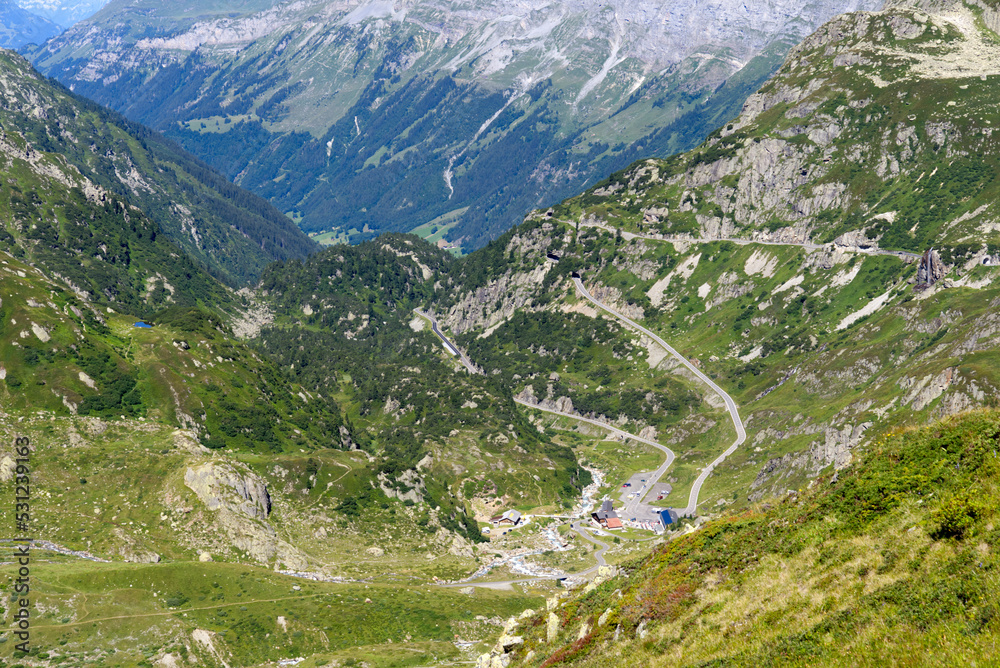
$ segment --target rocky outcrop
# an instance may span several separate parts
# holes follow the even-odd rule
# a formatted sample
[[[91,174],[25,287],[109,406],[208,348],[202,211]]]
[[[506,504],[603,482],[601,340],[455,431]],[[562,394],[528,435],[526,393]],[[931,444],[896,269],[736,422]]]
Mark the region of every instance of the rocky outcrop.
[[[118,549],[118,553],[124,561],[132,563],[158,563],[160,560],[160,555],[151,550],[145,548],[140,545],[138,539],[128,534],[121,528],[115,528],[114,534],[120,543]]]
[[[947,272],[947,268],[941,260],[939,254],[934,249],[928,249],[923,255],[918,266],[915,289],[925,289],[931,287],[945,276]]]
[[[385,495],[390,498],[396,498],[402,501],[410,501],[417,504],[424,500],[425,490],[425,483],[417,471],[410,469],[405,471],[393,482],[386,474],[382,473],[378,477],[380,488]]]
[[[560,617],[553,612],[548,613],[546,625],[546,636],[547,642],[552,643],[558,635],[560,627]]]
[[[910,377],[903,377],[899,382],[900,387],[908,392],[902,401],[902,405],[908,406],[915,411],[921,411],[943,394],[953,384],[956,369],[948,368],[935,375],[928,375],[918,380]]]
[[[617,567],[613,565],[603,565],[598,568],[597,575],[584,587],[583,592],[585,594],[592,591],[612,578],[617,574]]]
[[[576,415],[571,397],[562,396],[554,398],[550,396],[540,399],[536,397],[533,386],[529,384],[519,393],[514,398],[520,401],[537,406],[541,408]]]
[[[213,551],[227,553],[235,550],[262,564],[270,564],[276,561],[284,563],[287,568],[297,571],[308,568],[308,559],[293,546],[278,538],[275,531],[267,521],[271,513],[271,496],[262,478],[245,467],[232,462],[210,461],[188,467],[184,479],[185,485],[194,492],[210,514],[215,536]]]
[[[634,320],[640,320],[644,319],[645,315],[644,309],[638,305],[632,304],[624,300],[622,292],[616,288],[597,285],[588,288],[592,295],[597,301],[607,304],[619,312]]]
[[[781,482],[797,475],[815,476],[825,468],[831,465],[837,470],[841,470],[850,464],[853,456],[852,452],[860,443],[865,431],[873,425],[870,421],[855,426],[847,425],[841,428],[831,427],[824,428],[824,439],[813,443],[809,449],[797,452],[789,453],[781,457],[770,459],[764,464],[750,488],[749,500],[756,502],[766,497],[783,493]]]
[[[476,668],[507,668],[511,663],[513,658],[509,653],[523,644],[523,638],[515,633],[519,623],[518,619],[511,617],[505,624],[500,637],[489,653],[482,654],[477,660]]]
[[[228,509],[254,519],[266,520],[271,510],[271,499],[264,481],[252,472],[238,470],[234,464],[209,461],[197,466],[188,468],[184,478],[185,485],[191,489],[206,506],[210,510]]]
[[[16,468],[16,464],[13,458],[5,455],[0,462],[0,482],[7,482],[13,479]]]
[[[550,223],[544,223],[540,228],[512,237],[505,249],[506,256],[516,259],[518,264],[501,275],[478,288],[462,295],[459,301],[440,317],[443,326],[457,335],[477,328],[490,332],[513,316],[516,311],[532,311],[538,288],[554,265],[544,259],[555,241],[551,233],[557,228]]]

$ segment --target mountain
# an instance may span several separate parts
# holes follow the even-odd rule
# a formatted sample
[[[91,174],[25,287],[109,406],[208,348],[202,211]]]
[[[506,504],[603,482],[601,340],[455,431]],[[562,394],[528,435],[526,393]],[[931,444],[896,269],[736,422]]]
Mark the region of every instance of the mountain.
[[[6,86],[31,113],[3,123],[6,145],[0,210],[8,211],[0,267],[0,480],[15,477],[14,436],[30,436],[37,581],[32,654],[0,641],[0,657],[43,665],[323,665],[435,665],[477,661],[480,666],[987,664],[996,660],[997,453],[1000,394],[1000,271],[993,197],[999,172],[992,140],[1000,58],[997,6],[914,2],[836,17],[800,44],[734,119],[689,153],[634,162],[578,195],[536,211],[483,247],[459,258],[413,235],[393,234],[271,263],[252,286],[235,294],[165,235],[127,185],[128,170],[104,170],[108,187],[71,168],[77,154],[23,125],[35,116],[72,118],[28,103],[55,90],[20,64]],[[601,498],[613,501],[624,527],[600,533],[588,519]],[[657,509],[673,511],[661,536],[641,528]],[[489,521],[508,509],[522,513],[517,527]],[[3,485],[1,503],[15,503],[15,485]],[[133,326],[148,313],[151,329]]]
[[[267,228],[267,204],[241,192],[151,132],[79,99],[38,76],[21,57],[5,51],[0,54],[0,150],[4,178],[0,198],[0,249],[4,254],[0,371],[4,411],[46,410],[65,415],[150,419],[190,431],[214,448],[278,449],[342,426],[338,406],[321,398],[299,398],[274,364],[258,357],[244,344],[233,345],[229,320],[246,312],[242,299],[165,233],[191,220],[199,224],[186,230],[219,240],[236,237],[230,224],[256,223],[262,239],[281,238],[281,231]],[[136,347],[133,324],[141,317],[155,326]],[[233,268],[249,274],[255,265],[232,263]],[[305,248],[309,242],[293,227],[288,227]],[[172,209],[157,209],[167,198],[176,203]],[[230,215],[222,228],[220,211]],[[239,207],[247,204],[260,206],[259,211]],[[285,426],[266,423],[281,418]]]
[[[50,191],[53,198],[64,200],[70,187],[77,201],[109,203],[114,200],[136,207],[162,232],[215,275],[234,285],[257,278],[265,265],[273,260],[305,256],[316,246],[290,221],[263,200],[239,189],[163,136],[79,97],[37,74],[24,59],[10,52],[0,54],[0,93],[5,104],[0,119],[6,133],[4,152],[13,163],[35,173],[42,183],[37,189],[33,182],[10,198],[27,198],[19,225],[40,212],[42,190]],[[83,285],[89,280],[78,265],[70,279]],[[43,221],[37,220],[35,234],[41,234]],[[73,271],[69,264],[62,269]]]
[[[98,11],[107,4],[109,0],[18,0],[17,5],[60,26],[68,27],[79,21],[89,17]],[[42,44],[40,40],[35,44]]]
[[[62,30],[59,26],[47,19],[24,9],[11,0],[3,0],[0,4],[0,48],[11,49],[16,49],[29,44],[41,44],[50,38],[59,34]]]
[[[1000,264],[994,193],[1000,174],[992,141],[991,70],[1000,60],[990,44],[994,8],[930,10],[906,6],[836,18],[793,50],[777,75],[747,101],[742,115],[693,151],[664,160],[643,160],[555,207],[534,213],[523,225],[461,261],[442,283],[434,304],[441,322],[489,373],[506,373],[506,349],[527,354],[529,331],[517,319],[600,313],[583,299],[572,279],[575,273],[594,295],[664,338],[731,394],[751,432],[749,447],[738,448],[705,482],[709,495],[740,506],[799,486],[828,466],[844,466],[855,449],[885,431],[996,401],[1000,378],[988,358],[995,346],[993,307]],[[729,434],[720,433],[684,457],[669,503],[682,508],[695,472],[716,457]],[[561,385],[531,387],[531,395],[579,400],[594,391],[594,381],[560,368]],[[532,383],[522,375],[510,388],[517,395]],[[550,346],[531,363],[549,366]],[[646,374],[657,368],[651,346]],[[619,358],[609,368],[632,366]]]
[[[458,374],[435,336],[412,311],[434,291],[428,280],[454,263],[452,256],[416,238],[393,236],[304,258],[287,255],[265,268],[258,290],[235,290],[193,255],[213,248],[188,242],[235,233],[220,224],[246,226],[239,236],[267,249],[286,227],[307,251],[309,239],[265,203],[223,180],[168,141],[45,80],[16,54],[0,52],[0,212],[0,495],[13,503],[14,438],[29,438],[33,481],[39,487],[30,525],[44,560],[39,581],[74,580],[74,589],[94,594],[83,608],[63,596],[60,586],[35,588],[45,610],[59,610],[51,625],[40,624],[27,660],[47,665],[130,665],[186,657],[217,666],[222,645],[238,666],[289,658],[287,652],[392,658],[403,641],[422,659],[459,658],[488,634],[494,618],[538,603],[534,593],[510,592],[472,599],[457,590],[412,590],[408,584],[461,578],[507,547],[491,546],[480,532],[493,506],[508,504],[554,511],[574,505],[591,479],[570,448],[540,432],[523,417],[505,389],[481,374]],[[121,579],[156,596],[103,598],[105,578]],[[125,610],[157,647],[105,626]],[[290,644],[261,645],[265,625],[285,618]],[[262,255],[232,253],[229,266],[250,276]],[[26,659],[9,634],[0,634],[2,661]],[[61,644],[54,638],[87,618],[87,631]],[[169,629],[161,623],[172,607],[191,617]],[[345,608],[365,625],[344,623]],[[164,230],[180,228],[184,235],[175,241]]]
[[[697,521],[681,520],[652,554],[632,561],[622,554],[620,575],[603,577],[509,626],[488,659],[542,665],[863,665],[908,660],[918,646],[935,646],[935,660],[962,664],[967,656],[990,657],[997,628],[993,621],[995,543],[996,406],[1000,398],[995,309],[1000,293],[994,198],[998,177],[992,127],[998,120],[991,103],[1000,57],[995,51],[998,8],[993,3],[899,3],[881,12],[838,16],[792,50],[779,72],[748,101],[739,117],[688,154],[636,163],[575,198],[536,214],[504,239],[460,261],[454,285],[442,285],[438,318],[472,350],[521,350],[519,314],[538,320],[554,311],[599,314],[571,279],[576,275],[597,298],[665,339],[734,399],[749,437],[719,462],[732,433],[690,441],[691,428],[670,430],[662,441],[677,453],[662,506],[683,508],[699,472],[712,468],[699,497]],[[552,382],[547,396],[555,404],[588,392],[586,378],[560,373],[563,388]],[[490,373],[502,357],[469,355]],[[533,421],[547,429],[561,428],[549,414],[537,413]],[[535,249],[525,262],[506,252],[518,246]],[[540,394],[516,378],[522,398]]]
[[[688,149],[735,114],[745,98],[773,72],[790,46],[837,12],[878,6],[876,1],[715,3],[560,3],[540,7],[517,2],[439,4],[435,2],[229,2],[178,11],[170,5],[145,0],[114,3],[29,55],[36,65],[75,91],[163,131],[237,183],[271,201],[311,233],[327,233],[326,238],[366,238],[383,231],[410,231],[429,223],[458,244],[475,248],[517,222],[529,209],[559,200],[639,157]]]

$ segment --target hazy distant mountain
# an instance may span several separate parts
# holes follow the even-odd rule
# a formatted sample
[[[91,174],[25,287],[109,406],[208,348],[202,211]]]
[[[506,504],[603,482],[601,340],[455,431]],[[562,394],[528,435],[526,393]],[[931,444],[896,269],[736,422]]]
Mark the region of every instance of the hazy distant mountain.
[[[29,43],[40,44],[49,38],[59,34],[62,30],[58,25],[42,17],[25,10],[9,0],[0,0],[0,47],[12,49],[16,49]]]
[[[406,231],[432,220],[451,226],[448,237],[474,247],[518,221],[529,208],[556,201],[644,155],[662,155],[689,148],[738,112],[744,99],[777,68],[789,47],[835,13],[878,6],[880,0],[773,0],[664,3],[580,0],[539,4],[513,0],[375,2],[308,0],[292,3],[255,0],[220,2],[178,10],[157,0],[118,1],[30,55],[36,65],[78,92],[162,130],[246,188],[263,195],[309,230]]]
[[[24,9],[47,19],[63,27],[68,27],[81,20],[91,16],[107,4],[109,0],[18,0],[17,4]]]

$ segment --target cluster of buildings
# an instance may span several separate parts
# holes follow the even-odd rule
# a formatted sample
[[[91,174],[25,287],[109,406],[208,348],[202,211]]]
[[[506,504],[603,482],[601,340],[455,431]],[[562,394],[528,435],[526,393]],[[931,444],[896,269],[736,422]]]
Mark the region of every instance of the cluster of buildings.
[[[595,521],[601,528],[611,530],[621,529],[623,526],[622,521],[614,510],[612,500],[604,500],[600,509],[595,512],[591,515],[593,521]]]
[[[607,530],[621,529],[626,526],[660,533],[665,530],[667,526],[677,521],[678,515],[676,511],[671,509],[660,509],[653,518],[641,520],[622,520],[614,510],[612,500],[604,500],[600,509],[591,514],[592,521],[600,527]]]

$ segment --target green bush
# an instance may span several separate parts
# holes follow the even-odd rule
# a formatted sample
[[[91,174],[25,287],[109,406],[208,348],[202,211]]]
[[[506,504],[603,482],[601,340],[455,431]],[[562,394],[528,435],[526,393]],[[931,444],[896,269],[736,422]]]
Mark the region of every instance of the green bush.
[[[976,520],[982,513],[982,506],[970,497],[969,493],[965,492],[951,497],[945,500],[938,509],[933,512],[932,517],[937,526],[932,535],[936,538],[963,538],[974,525]]]

